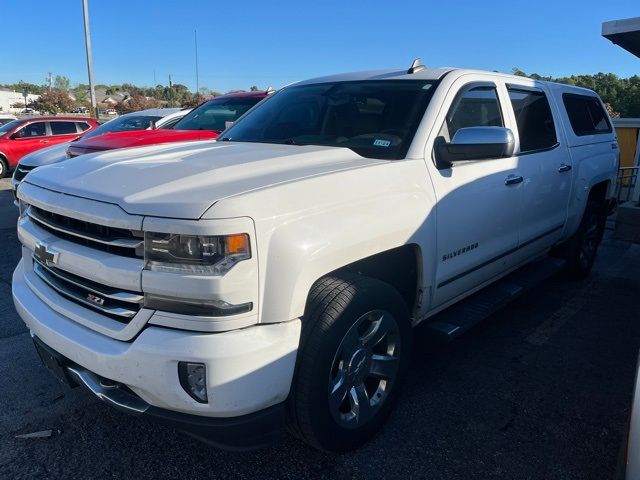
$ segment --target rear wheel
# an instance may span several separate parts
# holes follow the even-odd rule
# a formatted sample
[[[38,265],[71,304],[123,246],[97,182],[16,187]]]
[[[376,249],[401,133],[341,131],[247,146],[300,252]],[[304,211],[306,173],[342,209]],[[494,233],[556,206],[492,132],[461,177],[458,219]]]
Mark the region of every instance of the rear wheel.
[[[579,279],[587,277],[591,271],[595,260],[598,248],[604,232],[604,226],[606,218],[604,214],[604,209],[599,203],[589,201],[587,204],[582,220],[578,229],[567,245],[565,257],[568,263],[567,268],[568,273],[572,278]]]
[[[300,439],[321,450],[341,452],[355,448],[368,440],[379,430],[390,412],[409,361],[411,330],[407,308],[399,293],[386,283],[371,278],[348,275],[323,279],[312,290],[303,322],[303,329],[295,376],[289,402],[289,429]]]

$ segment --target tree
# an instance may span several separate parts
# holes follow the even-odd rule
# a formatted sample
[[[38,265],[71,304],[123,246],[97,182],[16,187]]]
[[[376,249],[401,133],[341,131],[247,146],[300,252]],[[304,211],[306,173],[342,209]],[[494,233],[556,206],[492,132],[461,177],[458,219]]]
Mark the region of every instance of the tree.
[[[254,85],[250,87],[250,91],[257,91],[260,89],[255,85]]]
[[[586,88],[596,91],[609,110],[611,114],[626,117],[640,117],[640,76],[633,76],[629,78],[620,78],[614,74],[601,72],[594,75],[574,75],[567,77],[553,78],[550,76],[542,76],[536,73],[528,74],[515,67],[512,71],[514,74],[540,80],[547,80]]]
[[[157,108],[160,106],[160,102],[153,98],[147,97],[140,95],[136,95],[121,102],[115,106],[116,111],[121,114],[153,108]]]
[[[78,84],[72,89],[72,93],[73,93],[76,99],[76,104],[79,106],[83,106],[87,102],[88,98],[88,86],[83,84]]]
[[[31,103],[34,109],[40,112],[48,112],[52,114],[56,114],[62,112],[69,112],[74,107],[74,103],[67,92],[55,89],[42,93],[39,98]]]
[[[200,94],[194,94],[188,99],[182,102],[181,107],[186,108],[192,108],[196,107],[202,103],[206,101],[206,97]]]
[[[70,81],[68,77],[64,76],[56,75],[53,85],[55,89],[66,92],[68,92],[70,88]]]

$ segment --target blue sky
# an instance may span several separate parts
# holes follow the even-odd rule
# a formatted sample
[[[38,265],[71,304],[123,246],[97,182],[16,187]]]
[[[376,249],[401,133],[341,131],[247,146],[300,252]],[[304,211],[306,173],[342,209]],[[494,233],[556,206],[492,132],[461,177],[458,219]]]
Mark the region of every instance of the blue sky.
[[[510,72],[513,67],[546,75],[558,76],[581,73],[612,72],[624,77],[640,73],[640,60],[601,37],[601,22],[609,20],[638,16],[637,1],[563,0],[527,2],[494,0],[489,2],[473,1],[329,0],[306,2],[287,0],[228,2],[192,0],[89,0],[96,83],[133,83],[150,86],[155,82],[166,84],[170,73],[175,81],[195,89],[194,29],[198,30],[200,85],[214,90],[247,89],[252,85],[277,87],[297,80],[331,73],[392,67],[408,67],[414,57],[420,57],[427,66],[457,66]],[[83,36],[81,0],[1,0],[3,19],[12,19],[0,47],[0,84],[22,80],[42,84],[48,72],[68,76],[73,84],[87,81]],[[13,32],[19,40],[10,39]]]

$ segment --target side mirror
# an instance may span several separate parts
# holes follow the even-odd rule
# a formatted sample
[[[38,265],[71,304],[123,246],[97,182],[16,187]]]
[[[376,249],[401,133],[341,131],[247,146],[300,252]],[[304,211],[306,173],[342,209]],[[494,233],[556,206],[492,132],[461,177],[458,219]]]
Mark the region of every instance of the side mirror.
[[[12,134],[10,138],[13,140],[23,138],[24,136],[24,134],[22,130],[20,130]]]
[[[462,128],[457,131],[449,144],[441,137],[436,138],[435,149],[436,164],[438,169],[450,168],[455,161],[484,160],[509,157],[513,155],[515,144],[513,132],[509,129],[504,127],[482,126]]]

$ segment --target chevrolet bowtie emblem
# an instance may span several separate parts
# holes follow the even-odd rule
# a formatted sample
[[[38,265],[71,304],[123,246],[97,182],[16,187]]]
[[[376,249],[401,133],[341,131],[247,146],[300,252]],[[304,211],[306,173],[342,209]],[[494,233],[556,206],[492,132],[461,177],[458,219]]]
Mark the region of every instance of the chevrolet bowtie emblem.
[[[46,245],[42,243],[37,243],[34,252],[34,256],[42,263],[48,266],[53,266],[58,262],[59,252],[51,249]]]

